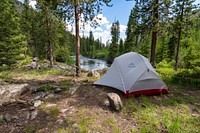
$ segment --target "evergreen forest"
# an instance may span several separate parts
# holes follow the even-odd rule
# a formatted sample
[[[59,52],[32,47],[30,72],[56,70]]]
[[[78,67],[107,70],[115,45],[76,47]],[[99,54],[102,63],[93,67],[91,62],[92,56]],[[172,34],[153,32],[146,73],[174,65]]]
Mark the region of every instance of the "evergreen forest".
[[[200,132],[200,93],[200,4],[196,4],[195,0],[133,0],[134,4],[130,12],[125,33],[125,38],[120,35],[120,20],[116,18],[112,23],[110,29],[110,34],[111,38],[104,43],[101,38],[97,38],[92,30],[87,34],[82,33],[85,24],[90,21],[90,26],[96,28],[99,26],[96,16],[103,13],[103,7],[112,8],[112,0],[35,0],[35,7],[30,5],[31,0],[0,0],[0,132],[58,132],[62,133],[67,132],[114,132],[118,133],[123,132],[139,132],[143,133],[148,132],[165,132],[169,133],[184,132]],[[94,82],[105,74],[109,67],[101,70],[95,70],[96,77],[88,74],[93,71],[81,69],[81,65],[86,62],[81,62],[80,57],[87,57],[91,59],[99,59],[105,61],[111,65],[115,58],[129,52],[135,52],[140,54],[147,58],[158,74],[167,85],[171,93],[164,95],[149,97],[144,96],[127,99],[122,96],[123,107],[121,112],[114,113],[107,108],[106,104],[102,102],[105,98],[106,94],[112,91],[112,88],[92,86]],[[26,85],[25,90],[31,89],[25,92],[20,92],[20,95],[11,96],[6,89],[18,89],[20,85]],[[23,115],[24,111],[29,111],[28,118]],[[127,2],[131,0],[119,0],[123,3]],[[73,26],[72,30],[68,30],[69,26]],[[33,116],[34,111],[38,112]],[[18,117],[15,117],[15,111]]]

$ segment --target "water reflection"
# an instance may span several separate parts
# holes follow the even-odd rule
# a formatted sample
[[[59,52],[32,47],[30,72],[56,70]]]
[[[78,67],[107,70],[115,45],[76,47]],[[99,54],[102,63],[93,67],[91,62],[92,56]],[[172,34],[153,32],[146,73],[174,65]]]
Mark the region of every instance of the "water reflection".
[[[92,59],[81,55],[80,57],[80,61],[81,65],[80,63],[82,69],[89,70],[98,70],[103,69],[109,66],[107,62],[107,61],[99,59]],[[74,58],[75,60],[75,56],[71,56]]]

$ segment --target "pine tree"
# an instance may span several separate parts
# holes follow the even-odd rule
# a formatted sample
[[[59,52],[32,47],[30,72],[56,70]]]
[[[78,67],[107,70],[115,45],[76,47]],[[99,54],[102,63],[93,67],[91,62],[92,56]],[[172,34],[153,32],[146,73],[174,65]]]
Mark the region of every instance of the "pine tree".
[[[95,51],[94,47],[95,48],[94,44],[95,46],[94,41],[94,37],[92,31],[90,31],[89,34],[89,41],[88,45],[89,49],[89,57],[93,58],[94,56],[94,49]]]
[[[117,22],[112,23],[111,30],[111,34],[112,38],[111,43],[109,49],[109,61],[111,61],[111,63],[118,54],[118,43],[120,36],[120,26],[119,21],[115,21]]]
[[[120,39],[119,48],[119,55],[123,54],[124,52],[124,43],[122,38]]]
[[[25,0],[23,4],[23,9],[21,14],[20,23],[21,28],[23,33],[26,37],[26,42],[25,49],[26,47],[25,53],[25,57],[27,54],[29,49],[30,50],[29,46],[30,48],[31,38],[31,34],[30,34],[32,26],[31,24],[32,14],[33,12],[30,6],[29,5],[29,0]]]
[[[41,9],[41,14],[43,17],[42,21],[43,21],[45,29],[45,34],[44,32],[45,38],[44,42],[45,41],[46,41],[48,50],[48,58],[50,62],[50,67],[52,68],[54,64],[54,60],[55,42],[56,41],[55,38],[56,35],[55,34],[56,30],[57,26],[56,28],[56,23],[58,22],[57,20],[55,11],[56,11],[58,4],[58,2],[54,0],[47,0],[49,1],[41,0],[37,0],[37,5],[35,6],[39,9]]]
[[[12,64],[17,63],[15,62],[23,57],[24,48],[25,40],[24,42],[25,37],[21,33],[19,22],[18,12],[17,11],[15,5],[11,2],[7,0],[1,0],[0,3],[0,44],[0,66],[2,66],[4,64],[11,66]]]
[[[125,47],[124,48],[125,52],[129,52],[134,50],[137,46],[138,40],[140,34],[139,29],[139,18],[140,20],[139,13],[139,9],[138,4],[139,6],[138,2],[136,2],[134,7],[131,11],[128,22],[127,26],[126,35],[127,37],[125,41],[125,45],[124,43]]]
[[[180,43],[182,35],[182,34],[186,34],[187,33],[182,33],[184,32],[182,31],[187,32],[186,28],[187,28],[188,23],[190,19],[189,18],[190,15],[191,17],[192,11],[194,8],[194,4],[193,6],[194,0],[176,0],[174,8],[175,22],[175,26],[177,34],[177,43],[176,48],[175,63],[176,61],[175,66],[175,70],[179,69],[178,68],[179,53],[181,44]]]

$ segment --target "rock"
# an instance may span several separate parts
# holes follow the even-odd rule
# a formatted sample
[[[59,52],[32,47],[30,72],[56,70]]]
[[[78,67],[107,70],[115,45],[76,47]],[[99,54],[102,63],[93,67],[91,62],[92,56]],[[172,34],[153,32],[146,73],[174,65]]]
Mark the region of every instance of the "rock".
[[[15,99],[19,96],[23,94],[27,91],[28,87],[28,84],[7,84],[9,85],[4,85],[0,86],[0,105],[2,105],[4,103],[15,101],[16,101]]]
[[[33,60],[34,61],[38,61],[40,59],[38,57],[34,57]]]
[[[39,64],[35,61],[31,62],[32,63],[26,66],[31,69],[36,69],[38,65]]]
[[[12,119],[11,115],[7,113],[4,117],[4,120],[8,123],[12,121]]]
[[[107,98],[104,102],[104,105],[108,107],[109,106],[110,106],[109,100]]]
[[[96,71],[94,70],[92,70],[88,72],[87,76],[90,77],[100,78],[100,74]]]
[[[37,100],[42,99],[48,96],[50,94],[47,92],[39,92],[39,94],[38,92],[34,98],[34,100]],[[34,91],[34,93],[35,93],[35,92]]]
[[[69,88],[69,94],[71,95],[75,94],[75,93],[79,87],[80,86],[76,86]]]
[[[57,106],[57,104],[54,104],[50,103],[45,106],[48,108]]]
[[[23,87],[20,93],[20,95],[23,95],[29,92],[31,90],[27,87],[30,87],[28,85],[24,87]]]
[[[55,122],[59,125],[63,125],[64,121],[61,119],[59,119]]]
[[[26,101],[22,100],[17,100],[13,99],[13,100],[6,102],[5,101],[2,105],[4,106],[13,105],[22,104],[26,105],[30,104]]]
[[[17,116],[12,116],[12,119],[17,119],[18,121],[19,117]]]
[[[36,118],[38,113],[38,110],[32,110],[34,111],[30,111],[30,119],[32,120]]]
[[[122,109],[122,103],[121,99],[118,94],[114,93],[109,93],[107,94],[108,100],[110,105],[114,110],[119,111]]]
[[[54,91],[54,93],[59,93],[63,91],[61,88],[56,88]]]
[[[54,98],[56,96],[54,94],[50,94],[46,96],[43,98],[46,99]]]
[[[36,100],[38,101],[34,101],[34,105],[32,105],[36,108],[39,107],[42,103],[42,101],[40,100]]]
[[[8,65],[4,64],[2,66],[6,67]]]

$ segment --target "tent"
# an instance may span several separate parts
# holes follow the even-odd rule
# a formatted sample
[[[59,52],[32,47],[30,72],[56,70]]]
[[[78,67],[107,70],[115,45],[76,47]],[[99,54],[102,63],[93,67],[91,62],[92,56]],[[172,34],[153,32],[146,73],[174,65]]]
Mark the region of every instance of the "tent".
[[[132,95],[136,96],[143,95],[154,95],[168,92],[168,89],[166,85],[149,62],[145,57],[137,53],[133,52],[129,52],[129,53],[124,54],[114,59],[114,61],[111,66],[108,70],[103,76],[103,77],[93,83],[96,85],[100,85],[112,87],[122,91],[127,95]]]

